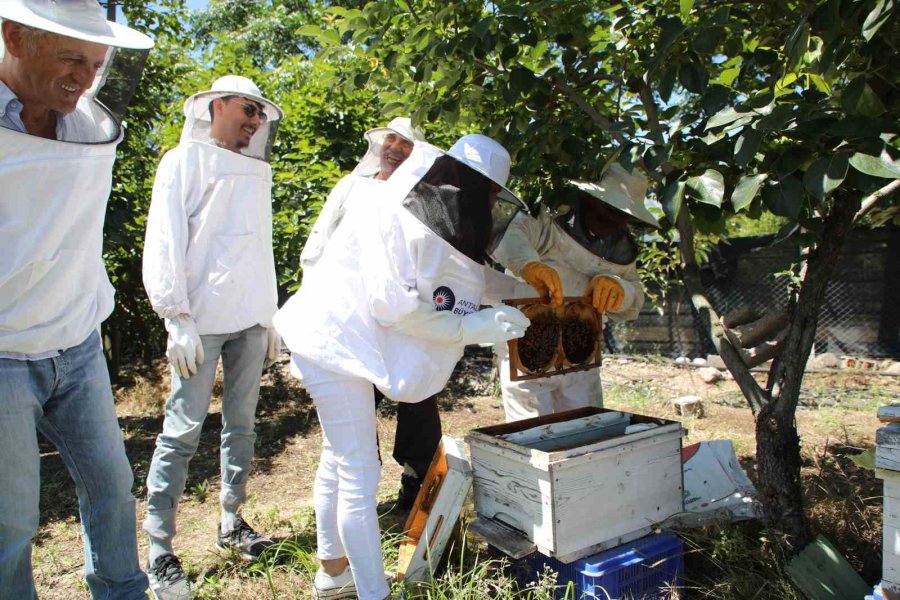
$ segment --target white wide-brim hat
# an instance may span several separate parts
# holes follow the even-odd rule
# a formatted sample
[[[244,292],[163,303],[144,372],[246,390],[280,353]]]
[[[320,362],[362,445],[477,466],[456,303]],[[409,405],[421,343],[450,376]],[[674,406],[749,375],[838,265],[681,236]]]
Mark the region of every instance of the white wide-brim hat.
[[[1,0],[0,5],[0,18],[52,33],[76,39],[114,47],[144,50],[152,48],[154,43],[150,37],[129,27],[107,20],[104,11],[97,0]]]
[[[240,96],[262,104],[269,123],[283,119],[283,110],[273,102],[263,97],[260,90],[253,81],[245,77],[234,75],[226,75],[215,80],[210,90],[199,92],[186,99],[184,106],[184,112],[186,117],[209,120],[209,101],[226,96]]]
[[[636,220],[659,229],[659,224],[656,218],[645,208],[644,203],[649,185],[646,177],[638,172],[629,172],[623,167],[617,163],[611,166],[598,183],[570,180],[567,183],[596,198],[615,209],[626,214]]]
[[[472,168],[493,181],[502,188],[497,197],[518,204],[527,211],[525,204],[505,186],[509,178],[511,159],[506,149],[494,140],[481,134],[469,134],[462,137],[447,151],[448,155]]]
[[[387,126],[370,129],[364,134],[366,139],[370,145],[380,143],[387,134],[394,133],[400,136],[410,142],[425,141],[425,137],[421,129],[413,126],[410,118],[404,117],[397,117],[389,122]]]

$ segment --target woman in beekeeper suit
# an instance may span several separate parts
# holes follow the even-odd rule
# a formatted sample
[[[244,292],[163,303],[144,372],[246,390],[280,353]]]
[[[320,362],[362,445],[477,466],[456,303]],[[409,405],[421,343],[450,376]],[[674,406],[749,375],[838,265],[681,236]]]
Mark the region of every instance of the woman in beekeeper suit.
[[[120,119],[134,89],[152,40],[139,32],[106,20],[105,12],[95,0],[1,0],[2,40],[0,47],[0,347],[0,547],[0,599],[37,598],[31,571],[31,547],[39,525],[40,457],[37,430],[56,446],[76,485],[85,549],[85,580],[93,598],[144,598],[148,582],[138,563],[132,471],[126,455],[98,330],[114,307],[114,294],[102,258],[103,226],[117,146],[123,135]],[[128,59],[122,47],[142,55]],[[132,65],[132,72],[119,71],[116,65]]]
[[[612,164],[598,183],[571,180],[562,192],[570,198],[556,214],[546,212],[536,219],[524,214],[517,215],[491,256],[531,286],[521,285],[515,297],[531,297],[536,292],[551,296],[554,304],[561,304],[564,296],[585,296],[605,320],[623,321],[636,319],[645,299],[636,270],[637,248],[630,227],[658,227],[657,221],[643,205],[649,183],[641,173],[628,171],[618,164]],[[603,402],[599,368],[549,377],[519,381],[510,381],[509,358],[506,344],[498,344],[494,349],[500,359],[501,389],[507,422],[590,406],[602,407]]]
[[[292,368],[314,399],[323,431],[323,447],[314,490],[319,554],[322,564],[313,585],[316,598],[358,597],[363,600],[380,600],[390,593],[384,576],[375,496],[380,476],[376,439],[373,386],[397,402],[418,402],[443,389],[466,344],[501,342],[521,336],[530,321],[513,307],[479,308],[494,301],[490,291],[501,276],[484,265],[486,254],[523,203],[504,187],[509,173],[509,155],[499,144],[480,134],[462,137],[446,154],[426,143],[417,142],[411,155],[383,185],[377,201],[361,204],[347,214],[316,268],[306,277],[300,290],[275,317],[275,326],[292,352]]]

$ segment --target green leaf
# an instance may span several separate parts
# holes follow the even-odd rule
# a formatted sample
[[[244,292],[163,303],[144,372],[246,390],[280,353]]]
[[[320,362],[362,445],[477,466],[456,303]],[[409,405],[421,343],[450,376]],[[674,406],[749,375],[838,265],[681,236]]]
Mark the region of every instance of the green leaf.
[[[756,196],[761,185],[769,176],[764,173],[755,175],[741,177],[732,195],[731,200],[735,212],[738,212],[750,205]]]
[[[692,48],[697,52],[701,54],[711,54],[715,52],[720,42],[723,32],[722,27],[705,27],[699,30],[692,43]]]
[[[759,148],[761,142],[764,136],[763,132],[757,130],[750,127],[745,127],[735,143],[735,160],[738,165],[745,166],[754,158]]]
[[[849,156],[846,152],[839,152],[829,157],[819,158],[808,167],[803,179],[806,189],[815,197],[820,200],[839,186],[846,176],[849,164],[848,160]]]
[[[797,26],[788,39],[784,47],[783,53],[787,59],[787,63],[786,67],[787,71],[792,71],[799,65],[801,60],[808,50],[810,28],[804,17]]]
[[[658,91],[660,97],[664,102],[668,103],[677,75],[677,65],[672,65],[663,71],[663,72],[659,82]]]
[[[692,61],[691,63],[682,64],[679,69],[679,80],[684,88],[690,92],[700,94],[704,91],[708,83],[709,75],[706,69],[701,65]]]
[[[654,60],[659,60],[665,56],[674,42],[678,40],[688,29],[678,17],[668,17],[657,22],[661,28],[660,36],[654,48]]]
[[[853,79],[842,92],[841,97],[841,102],[844,109],[848,114],[860,114],[869,117],[878,117],[887,110],[881,100],[868,84],[864,73]]]
[[[712,114],[719,110],[728,102],[730,94],[730,90],[724,86],[718,85],[710,85],[700,101],[701,108],[708,114]]]
[[[684,199],[685,189],[685,182],[681,181],[677,181],[666,186],[663,192],[661,203],[664,213],[671,224],[675,224]]]
[[[724,196],[724,179],[722,174],[716,170],[708,169],[702,175],[689,178],[686,182],[687,191],[694,197],[701,202],[712,205],[717,207],[721,207]]]
[[[779,104],[773,108],[771,112],[760,119],[757,123],[756,128],[762,131],[779,131],[784,129],[789,120],[793,117],[793,113],[791,105],[785,104]]]
[[[726,107],[708,119],[705,130],[729,124],[748,115],[747,111],[740,112],[731,107]]]
[[[763,189],[762,198],[766,205],[772,213],[793,219],[797,219],[801,212],[804,193],[802,183],[796,178],[792,176],[777,182],[772,181]]]
[[[682,19],[686,18],[690,13],[694,5],[694,0],[680,0],[680,12]]]
[[[879,0],[874,8],[868,15],[862,26],[862,35],[867,41],[871,41],[872,38],[881,26],[888,21],[894,8],[895,0]]]
[[[849,162],[855,169],[865,174],[877,177],[896,179],[900,177],[900,161],[893,159],[886,147],[879,156],[873,156],[868,154],[856,153],[850,157]]]
[[[735,66],[723,70],[719,75],[715,82],[730,88],[741,71],[741,67]]]

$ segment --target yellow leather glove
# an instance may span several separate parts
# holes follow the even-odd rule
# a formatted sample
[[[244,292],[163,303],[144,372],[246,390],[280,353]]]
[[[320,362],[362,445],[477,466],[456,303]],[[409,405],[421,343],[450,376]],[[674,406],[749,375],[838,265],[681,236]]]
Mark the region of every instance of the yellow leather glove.
[[[591,300],[591,303],[597,311],[602,312],[616,311],[620,308],[624,299],[624,290],[620,283],[611,277],[599,275],[593,278],[589,283],[585,291],[584,295]]]
[[[551,296],[553,304],[558,306],[563,304],[563,288],[558,274],[555,269],[537,261],[533,261],[526,264],[523,268],[521,274],[522,278],[537,291],[540,296]]]

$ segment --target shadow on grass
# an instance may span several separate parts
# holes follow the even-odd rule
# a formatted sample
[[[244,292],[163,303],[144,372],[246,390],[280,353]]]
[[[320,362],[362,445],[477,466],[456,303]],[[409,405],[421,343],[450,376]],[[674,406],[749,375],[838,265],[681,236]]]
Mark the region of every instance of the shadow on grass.
[[[274,461],[285,449],[290,440],[298,436],[305,436],[317,423],[315,410],[307,394],[292,380],[286,379],[279,369],[274,369],[263,378],[256,415],[256,434],[254,471],[260,473],[272,471]],[[40,436],[41,468],[41,525],[78,516],[78,505],[74,484],[54,445]],[[126,451],[134,473],[134,495],[142,499],[146,494],[146,479],[158,435],[162,430],[163,414],[145,415],[120,416],[119,423],[125,438]],[[222,413],[218,410],[206,416],[197,451],[190,462],[185,492],[186,497],[208,494],[208,482],[220,478],[220,438],[222,427]],[[222,390],[217,382],[217,391]]]

